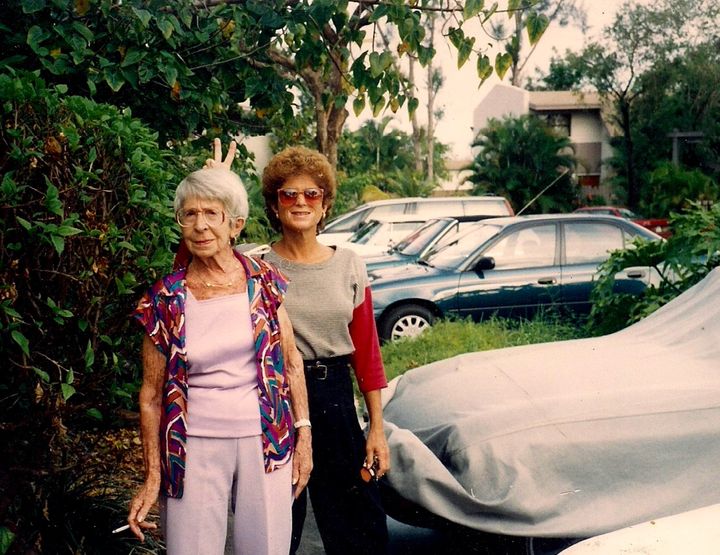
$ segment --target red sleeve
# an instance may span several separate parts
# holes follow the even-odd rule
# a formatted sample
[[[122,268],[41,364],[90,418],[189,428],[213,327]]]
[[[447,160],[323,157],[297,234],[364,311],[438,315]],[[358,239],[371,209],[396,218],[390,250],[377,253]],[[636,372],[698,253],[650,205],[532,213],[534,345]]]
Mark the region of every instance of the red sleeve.
[[[382,360],[374,315],[370,288],[366,286],[364,301],[354,309],[352,321],[349,325],[349,331],[355,348],[351,362],[354,369],[359,387],[362,393],[387,387],[387,381]]]
[[[191,256],[189,251],[184,240],[180,240],[180,244],[174,259],[173,268],[173,272],[177,271],[180,267],[187,267],[190,261]]]

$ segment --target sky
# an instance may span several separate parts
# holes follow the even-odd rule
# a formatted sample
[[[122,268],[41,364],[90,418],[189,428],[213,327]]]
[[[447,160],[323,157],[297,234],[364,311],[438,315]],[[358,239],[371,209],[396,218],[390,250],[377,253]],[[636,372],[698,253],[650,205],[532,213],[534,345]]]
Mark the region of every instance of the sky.
[[[471,152],[473,111],[479,102],[497,80],[494,76],[478,90],[478,80],[473,57],[458,71],[454,48],[438,44],[436,61],[443,71],[444,83],[436,99],[436,108],[441,108],[444,112],[444,117],[436,123],[436,139],[452,147],[450,157],[463,160],[471,158]],[[535,67],[547,72],[550,60],[554,53],[562,54],[568,49],[579,51],[587,41],[600,35],[603,27],[612,22],[617,10],[622,4],[624,0],[584,0],[588,29],[586,34],[576,27],[560,27],[554,24],[545,32],[523,73],[523,77],[535,77]],[[405,115],[398,117],[396,122],[391,123],[389,128],[398,128],[409,133],[411,129],[407,117],[405,108],[397,112]],[[372,117],[368,109],[357,119],[352,114],[348,121],[348,128],[355,129],[365,120]],[[421,125],[428,124],[422,101],[418,111],[418,118]],[[504,79],[508,83],[509,75]],[[494,53],[489,55],[494,60]],[[393,115],[388,110],[387,115]]]

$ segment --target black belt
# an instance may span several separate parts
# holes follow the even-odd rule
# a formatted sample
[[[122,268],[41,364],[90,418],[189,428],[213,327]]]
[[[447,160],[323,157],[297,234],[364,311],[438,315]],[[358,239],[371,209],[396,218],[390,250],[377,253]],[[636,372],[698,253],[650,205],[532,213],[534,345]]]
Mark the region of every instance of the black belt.
[[[325,380],[328,376],[328,370],[345,367],[351,362],[351,355],[341,355],[341,356],[322,358],[310,360],[304,360],[304,367],[307,375],[319,380]]]

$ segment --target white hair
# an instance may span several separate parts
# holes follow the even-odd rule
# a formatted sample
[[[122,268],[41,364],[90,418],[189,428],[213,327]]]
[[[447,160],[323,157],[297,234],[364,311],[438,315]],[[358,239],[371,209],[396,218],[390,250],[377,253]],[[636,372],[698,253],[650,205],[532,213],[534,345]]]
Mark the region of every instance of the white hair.
[[[175,212],[179,211],[188,199],[196,197],[202,199],[220,201],[230,218],[238,218],[247,219],[249,208],[246,190],[238,175],[229,170],[213,168],[194,171],[181,181],[175,192],[174,205]]]

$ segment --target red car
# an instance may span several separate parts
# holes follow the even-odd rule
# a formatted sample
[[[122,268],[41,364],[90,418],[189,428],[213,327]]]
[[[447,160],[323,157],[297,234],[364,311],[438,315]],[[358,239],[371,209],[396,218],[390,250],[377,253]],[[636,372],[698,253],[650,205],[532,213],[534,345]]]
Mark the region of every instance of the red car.
[[[671,234],[668,219],[664,218],[645,218],[636,214],[627,208],[612,206],[587,206],[576,209],[575,212],[590,213],[604,215],[611,215],[623,218],[631,221],[656,233],[664,238],[668,238]]]

